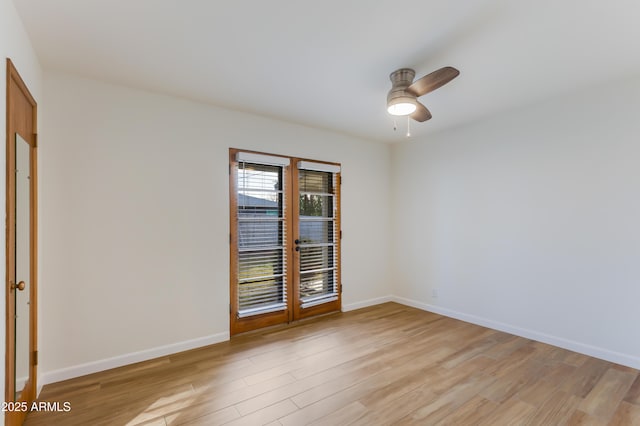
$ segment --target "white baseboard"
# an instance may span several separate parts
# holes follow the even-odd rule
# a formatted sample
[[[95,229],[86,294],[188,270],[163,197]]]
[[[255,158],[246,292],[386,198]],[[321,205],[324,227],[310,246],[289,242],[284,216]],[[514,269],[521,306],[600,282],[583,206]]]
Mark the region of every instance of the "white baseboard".
[[[40,377],[39,384],[39,391],[44,385],[77,377],[127,365],[160,357],[229,340],[230,336],[229,332],[223,332],[212,335],[190,340],[167,345],[96,361],[61,369],[43,373]]]
[[[460,320],[537,341],[604,360],[637,369],[640,369],[640,358],[630,355],[613,351],[539,332],[514,326],[504,323],[480,317],[433,305],[397,296],[392,296],[391,301]]]
[[[392,301],[394,301],[394,296],[389,295],[381,297],[358,302],[344,305],[342,307],[342,312],[346,312],[350,311],[380,304]]]

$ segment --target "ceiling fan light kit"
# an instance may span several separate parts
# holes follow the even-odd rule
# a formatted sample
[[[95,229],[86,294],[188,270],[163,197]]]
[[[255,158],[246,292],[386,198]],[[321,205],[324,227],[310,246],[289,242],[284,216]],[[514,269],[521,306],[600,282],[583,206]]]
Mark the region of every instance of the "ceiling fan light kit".
[[[390,74],[390,79],[392,83],[392,87],[387,96],[387,110],[391,115],[398,116],[408,116],[416,121],[423,122],[431,118],[431,114],[428,109],[417,100],[417,98],[442,86],[450,81],[459,75],[459,71],[452,67],[447,66],[437,70],[419,79],[414,82],[415,70],[408,68],[402,68],[395,71]]]
[[[408,115],[414,112],[417,108],[415,99],[407,97],[398,97],[388,102],[388,106],[387,110],[391,115],[398,116],[403,116]]]

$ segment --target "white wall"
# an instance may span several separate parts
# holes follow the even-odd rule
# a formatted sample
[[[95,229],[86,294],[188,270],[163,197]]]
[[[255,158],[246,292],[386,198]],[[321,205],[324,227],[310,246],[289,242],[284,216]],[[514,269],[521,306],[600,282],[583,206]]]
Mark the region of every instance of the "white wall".
[[[392,147],[392,204],[398,207],[392,213],[395,249],[394,280],[400,301],[509,331],[640,368],[640,308],[640,139],[640,78],[636,77],[553,99],[543,103],[502,114],[468,126],[417,141],[411,141]]]
[[[0,66],[0,129],[2,129],[2,140],[5,141],[6,127],[6,59],[8,56],[12,61],[41,108],[41,69],[29,39],[11,0],[0,0],[0,58],[2,62]],[[6,152],[3,147],[0,151],[0,162],[3,166],[0,175],[0,199],[6,200],[6,177],[4,172],[6,161]],[[1,226],[0,237],[3,241],[0,245],[0,258],[5,259],[5,246],[6,236],[5,227]],[[0,393],[4,396],[5,374],[5,365],[3,361],[0,365]],[[0,328],[0,352],[4,358],[5,350],[5,328],[3,324]],[[0,318],[5,318],[5,291],[0,291]],[[0,276],[6,277],[6,262],[4,259],[0,264]],[[6,209],[2,208],[3,223],[5,223]]]
[[[156,94],[55,73],[45,73],[45,91],[49,107],[43,123],[46,139],[41,142],[42,169],[40,176],[41,228],[43,252],[41,278],[42,339],[41,364],[45,383],[118,364],[228,337],[229,270],[228,149],[234,147],[339,162],[343,165],[343,304],[347,306],[389,295],[388,245],[390,241],[389,184],[389,146]]]

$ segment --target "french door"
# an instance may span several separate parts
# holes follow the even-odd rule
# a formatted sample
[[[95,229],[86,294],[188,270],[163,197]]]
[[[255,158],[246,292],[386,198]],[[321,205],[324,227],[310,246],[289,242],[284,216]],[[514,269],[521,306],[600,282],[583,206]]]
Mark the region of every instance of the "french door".
[[[340,260],[340,168],[338,164],[230,149],[230,321],[231,335],[263,327],[292,321],[341,309]]]

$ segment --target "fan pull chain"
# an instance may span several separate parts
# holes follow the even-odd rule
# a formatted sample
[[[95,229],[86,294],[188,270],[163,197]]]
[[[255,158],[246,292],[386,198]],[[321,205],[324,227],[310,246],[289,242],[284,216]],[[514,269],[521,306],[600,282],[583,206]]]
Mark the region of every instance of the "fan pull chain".
[[[396,131],[397,129],[397,124],[395,116],[394,115],[393,122],[393,130]]]
[[[410,130],[410,117],[411,116],[407,115],[407,131],[406,136],[408,139],[411,135]]]

